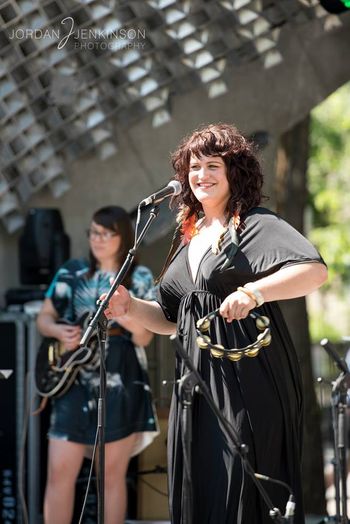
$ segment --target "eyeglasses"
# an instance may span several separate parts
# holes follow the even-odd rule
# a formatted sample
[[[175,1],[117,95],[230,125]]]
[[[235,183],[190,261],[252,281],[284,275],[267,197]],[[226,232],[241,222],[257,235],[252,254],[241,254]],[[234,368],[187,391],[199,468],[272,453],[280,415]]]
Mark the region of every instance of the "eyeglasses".
[[[112,231],[108,231],[100,232],[94,229],[89,229],[86,231],[87,237],[91,240],[97,240],[107,241],[114,237],[118,235],[117,233]]]

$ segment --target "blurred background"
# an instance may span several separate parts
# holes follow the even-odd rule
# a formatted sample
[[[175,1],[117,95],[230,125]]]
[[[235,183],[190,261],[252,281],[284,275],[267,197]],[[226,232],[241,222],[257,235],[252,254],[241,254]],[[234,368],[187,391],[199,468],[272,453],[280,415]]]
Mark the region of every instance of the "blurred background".
[[[0,368],[14,371],[8,378],[0,381],[0,424],[1,514],[4,522],[40,522],[46,462],[46,432],[48,407],[41,416],[32,416],[37,401],[31,373],[40,339],[35,327],[35,318],[46,288],[58,266],[69,257],[86,256],[87,244],[83,231],[88,227],[93,210],[111,203],[125,207],[135,219],[138,202],[167,183],[172,176],[169,158],[181,138],[203,123],[232,122],[257,145],[265,175],[265,193],[270,197],[266,206],[279,213],[317,246],[329,267],[329,283],[308,298],[282,304],[301,361],[305,390],[305,438],[303,468],[306,512],[318,523],[327,512],[334,514],[329,476],[333,454],[330,403],[331,382],[339,372],[319,343],[324,336],[330,339],[342,357],[350,346],[350,204],[350,3],[346,0],[79,0],[4,0],[0,4],[0,326],[1,337]],[[161,384],[172,380],[174,351],[166,337],[157,337],[147,350],[151,380],[162,430],[161,436],[132,464],[129,477],[129,519],[167,520],[166,471],[166,427],[172,385]],[[175,218],[165,201],[140,250],[141,261],[157,275],[161,269],[172,235]],[[84,522],[95,522],[93,495],[90,509]],[[84,491],[85,475],[82,471],[80,493]]]

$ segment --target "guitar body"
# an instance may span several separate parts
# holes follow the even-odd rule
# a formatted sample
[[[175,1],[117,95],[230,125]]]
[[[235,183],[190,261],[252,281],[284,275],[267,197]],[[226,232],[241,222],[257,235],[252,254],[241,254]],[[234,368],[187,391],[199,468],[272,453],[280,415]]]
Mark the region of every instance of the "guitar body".
[[[99,361],[99,355],[97,349],[97,341],[95,336],[89,341],[90,347],[79,347],[74,350],[66,350],[63,343],[54,338],[44,338],[39,348],[37,355],[34,375],[36,388],[39,395],[45,397],[59,397],[65,393],[73,383],[80,368],[88,365],[96,367]],[[90,314],[86,312],[77,323],[83,327]],[[61,320],[60,323],[71,324]]]

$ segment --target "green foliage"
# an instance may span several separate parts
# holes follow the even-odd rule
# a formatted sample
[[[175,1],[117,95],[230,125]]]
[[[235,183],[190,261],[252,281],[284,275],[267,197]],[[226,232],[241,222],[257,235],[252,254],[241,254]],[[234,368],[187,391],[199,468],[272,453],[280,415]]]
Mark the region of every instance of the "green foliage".
[[[324,318],[320,318],[319,311],[316,315],[309,311],[309,327],[310,337],[313,343],[317,343],[324,338],[328,338],[331,342],[337,342],[341,341],[342,334],[338,328],[332,323],[326,321]]]
[[[313,228],[309,238],[317,245],[329,267],[329,286],[337,275],[344,282],[350,282],[350,184],[350,84],[346,84],[332,95],[312,112],[310,144],[310,154],[308,171],[309,205],[312,210]]]
[[[349,224],[338,224],[330,223],[323,227],[316,228],[311,231],[309,236],[311,241],[316,245],[317,245],[328,266],[329,274],[329,284],[333,282],[336,277],[340,277],[342,281],[346,282],[350,280],[350,239]]]

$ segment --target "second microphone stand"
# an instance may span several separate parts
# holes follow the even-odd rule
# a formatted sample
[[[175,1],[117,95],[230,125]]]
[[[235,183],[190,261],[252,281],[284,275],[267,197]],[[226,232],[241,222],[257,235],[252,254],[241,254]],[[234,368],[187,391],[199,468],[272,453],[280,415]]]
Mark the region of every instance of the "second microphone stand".
[[[348,367],[346,363],[338,354],[327,339],[323,339],[320,343],[335,362],[340,371],[340,373],[336,380],[332,382],[331,408],[334,444],[334,474],[335,496],[336,511],[335,522],[341,524],[348,524],[347,509],[347,462],[346,458],[347,438],[347,404],[348,390],[350,387],[350,375]]]
[[[157,217],[159,210],[159,205],[153,205],[150,211],[150,215],[139,236],[137,236],[140,217],[140,205],[138,209],[138,217],[135,229],[135,239],[133,247],[129,250],[128,254],[120,270],[116,276],[104,300],[99,302],[99,306],[95,314],[90,321],[88,326],[80,342],[81,347],[87,346],[92,335],[97,331],[100,348],[100,377],[98,407],[98,500],[98,524],[104,524],[104,473],[105,469],[104,465],[105,461],[105,406],[106,384],[105,353],[105,346],[107,335],[107,331],[108,321],[104,313],[109,303],[110,299],[123,281],[130,268],[135,257],[136,252],[146,233],[153,221]]]

